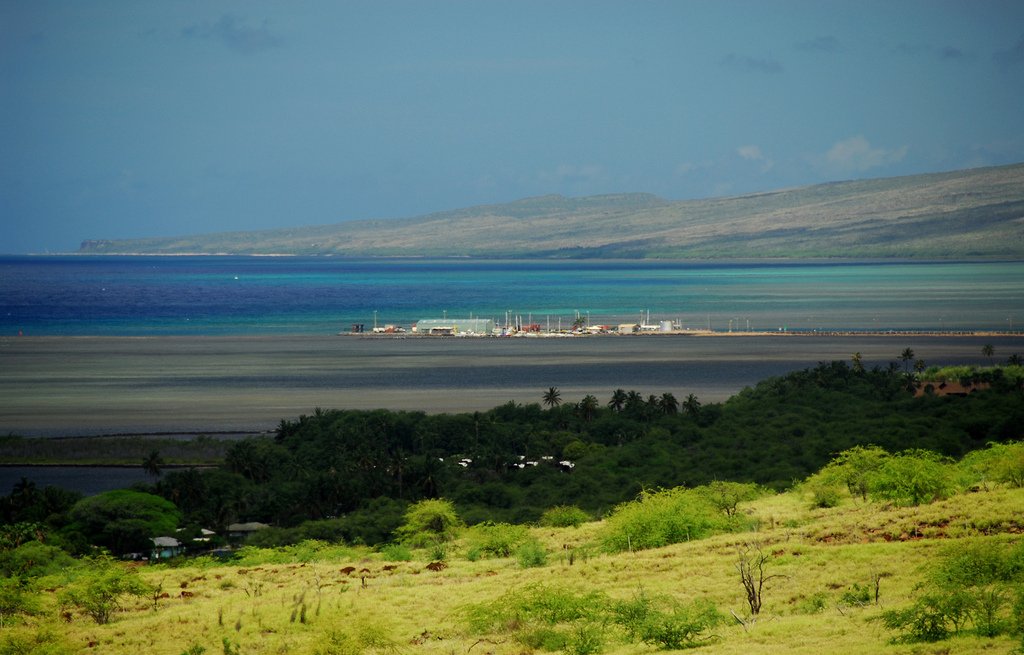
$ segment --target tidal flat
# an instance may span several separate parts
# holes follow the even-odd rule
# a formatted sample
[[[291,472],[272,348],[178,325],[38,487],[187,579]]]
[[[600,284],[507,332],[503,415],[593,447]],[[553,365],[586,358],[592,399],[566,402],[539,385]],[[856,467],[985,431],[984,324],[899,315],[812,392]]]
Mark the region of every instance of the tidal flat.
[[[981,346],[992,343],[996,361],[1003,361],[1012,353],[1024,353],[1024,336],[965,336],[900,334],[878,335],[592,337],[555,339],[445,338],[363,338],[347,336],[0,337],[0,434],[51,436],[272,430],[280,421],[311,413],[316,408],[420,410],[433,413],[485,410],[507,402],[538,403],[547,387],[558,387],[564,402],[574,402],[591,393],[603,404],[615,389],[636,390],[645,395],[670,392],[681,398],[693,392],[702,402],[721,401],[760,380],[832,360],[847,360],[858,351],[867,367],[889,365],[907,347],[928,364],[989,364]]]

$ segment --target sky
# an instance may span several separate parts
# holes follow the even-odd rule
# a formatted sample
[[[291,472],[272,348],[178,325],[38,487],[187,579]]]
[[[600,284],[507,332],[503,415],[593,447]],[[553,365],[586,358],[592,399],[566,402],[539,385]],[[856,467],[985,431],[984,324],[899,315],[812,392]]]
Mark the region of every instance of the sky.
[[[289,2],[206,0],[0,0],[0,253],[70,252],[86,239],[155,237],[336,223],[353,219],[396,218],[549,194],[573,196],[644,191],[672,200],[734,195],[831,181],[935,172],[1024,161],[1024,1],[762,0],[586,0],[300,0]]]

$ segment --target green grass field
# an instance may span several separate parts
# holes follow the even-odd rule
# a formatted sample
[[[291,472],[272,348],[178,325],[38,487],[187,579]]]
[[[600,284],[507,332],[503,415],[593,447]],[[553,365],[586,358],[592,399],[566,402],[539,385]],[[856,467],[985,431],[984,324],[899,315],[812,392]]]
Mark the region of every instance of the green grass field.
[[[884,611],[908,606],[923,592],[918,587],[947,550],[968,540],[1015,547],[1024,528],[1024,490],[994,486],[917,507],[897,507],[845,498],[838,507],[812,510],[809,496],[793,491],[741,504],[738,513],[754,528],[644,551],[609,554],[598,547],[607,522],[589,522],[575,528],[528,528],[547,553],[544,565],[524,568],[517,557],[489,558],[469,554],[479,534],[468,528],[446,548],[446,569],[427,569],[439,552],[411,550],[412,560],[393,561],[367,548],[311,543],[278,550],[245,549],[240,560],[225,565],[203,557],[176,568],[166,564],[136,567],[139,575],[157,591],[128,599],[107,624],[99,625],[80,611],[58,605],[62,577],[45,578],[37,615],[6,620],[0,632],[0,653],[82,653],[176,655],[184,653],[392,653],[516,655],[550,649],[571,654],[652,652],[658,648],[633,636],[606,608],[643,597],[684,605],[701,598],[716,607],[721,620],[698,635],[701,650],[717,653],[1020,653],[1020,636],[981,637],[967,626],[959,636],[934,643],[899,644],[878,619]],[[753,621],[737,568],[740,553],[753,548],[766,556],[762,611]]]

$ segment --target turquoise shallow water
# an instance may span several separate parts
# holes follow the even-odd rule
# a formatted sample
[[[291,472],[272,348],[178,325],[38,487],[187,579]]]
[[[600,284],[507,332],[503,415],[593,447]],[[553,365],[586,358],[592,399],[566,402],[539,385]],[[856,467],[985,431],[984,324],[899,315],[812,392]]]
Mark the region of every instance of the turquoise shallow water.
[[[593,323],[636,321],[649,313],[651,321],[674,320],[686,327],[729,330],[1017,330],[1024,321],[1024,262],[970,263],[692,263],[670,262],[419,260],[278,257],[59,257],[0,257],[0,334],[67,335],[201,335],[333,334],[355,323],[393,323],[409,326],[418,319],[473,315],[504,322],[506,314],[543,324],[569,324],[577,313],[588,315]]]

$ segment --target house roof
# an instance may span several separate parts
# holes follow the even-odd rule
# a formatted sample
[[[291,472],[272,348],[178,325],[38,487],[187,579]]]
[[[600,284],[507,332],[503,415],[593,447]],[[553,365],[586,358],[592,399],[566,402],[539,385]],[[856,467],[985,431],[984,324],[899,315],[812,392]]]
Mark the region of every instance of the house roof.
[[[180,547],[180,541],[173,537],[165,537],[157,537],[151,539],[155,547]]]
[[[230,532],[251,532],[268,528],[270,526],[266,524],[258,522],[250,522],[246,523],[237,523],[229,525],[227,529]]]

